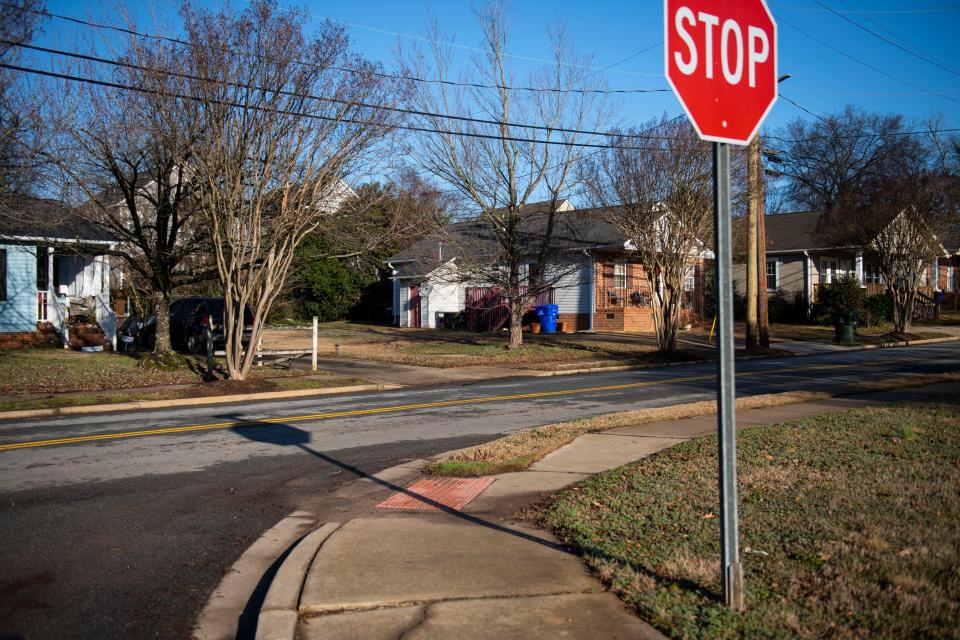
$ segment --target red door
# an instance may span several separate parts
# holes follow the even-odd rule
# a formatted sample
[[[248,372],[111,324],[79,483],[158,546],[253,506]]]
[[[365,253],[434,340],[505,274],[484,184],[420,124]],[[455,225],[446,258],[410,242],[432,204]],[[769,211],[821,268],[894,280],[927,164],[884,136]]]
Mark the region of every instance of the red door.
[[[409,292],[409,327],[414,328],[421,328],[421,304],[420,289],[419,285],[411,285]]]

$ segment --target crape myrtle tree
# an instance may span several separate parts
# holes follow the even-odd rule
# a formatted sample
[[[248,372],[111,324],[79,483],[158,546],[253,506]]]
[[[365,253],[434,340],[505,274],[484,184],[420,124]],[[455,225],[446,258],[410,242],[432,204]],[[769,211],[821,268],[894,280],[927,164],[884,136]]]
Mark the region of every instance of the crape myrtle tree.
[[[381,73],[380,67],[351,52],[349,40],[342,26],[325,21],[310,35],[304,30],[309,17],[304,11],[280,9],[274,1],[256,0],[242,11],[227,8],[213,12],[191,4],[183,4],[182,15],[190,48],[181,64],[194,79],[188,84],[192,102],[185,116],[201,126],[203,134],[191,148],[191,165],[196,171],[196,188],[225,302],[226,366],[230,379],[245,379],[253,363],[256,349],[243,346],[244,329],[250,328],[250,346],[257,345],[271,305],[282,290],[298,246],[310,234],[322,228],[342,224],[337,212],[349,192],[345,183],[370,166],[375,154],[386,155],[384,147],[400,116],[378,107],[396,105],[405,87]],[[249,306],[253,324],[246,328],[242,309]]]
[[[72,193],[81,215],[113,234],[119,241],[114,253],[132,280],[144,287],[156,317],[156,341],[153,353],[158,356],[172,351],[167,314],[172,294],[178,286],[195,281],[203,269],[207,234],[199,216],[192,170],[191,150],[201,131],[200,123],[190,117],[189,84],[182,72],[182,62],[191,52],[187,45],[131,36],[119,45],[118,60],[127,66],[110,66],[81,63],[67,69],[70,73],[107,82],[113,86],[70,82],[51,87],[48,96],[49,121],[56,133],[45,157],[55,164],[65,193]],[[117,49],[117,42],[101,43]]]
[[[513,70],[510,49],[511,20],[503,4],[493,0],[475,10],[482,36],[481,51],[474,55],[460,78],[453,70],[453,53],[448,38],[435,26],[428,28],[429,47],[406,52],[404,63],[411,75],[436,78],[442,82],[415,84],[412,103],[427,115],[417,116],[419,126],[435,131],[416,136],[410,150],[419,167],[459,196],[461,218],[470,217],[464,224],[434,228],[433,241],[420,246],[437,248],[420,261],[456,259],[457,267],[440,271],[439,277],[496,288],[503,294],[510,311],[509,348],[522,346],[522,316],[535,299],[581,265],[570,257],[571,229],[562,210],[563,199],[577,188],[575,168],[582,150],[574,145],[586,137],[568,130],[591,130],[602,126],[607,114],[600,94],[592,91],[600,80],[588,70],[588,60],[576,56],[562,27],[551,31],[551,61],[525,78]],[[444,118],[432,114],[466,115],[483,121]]]
[[[609,149],[593,157],[583,168],[583,181],[590,198],[599,208],[599,214],[634,243],[646,277],[651,284],[654,326],[660,351],[676,352],[685,279],[694,267],[694,262],[711,243],[713,208],[712,158],[710,145],[701,140],[686,119],[668,119],[664,116],[637,129],[625,129]]]

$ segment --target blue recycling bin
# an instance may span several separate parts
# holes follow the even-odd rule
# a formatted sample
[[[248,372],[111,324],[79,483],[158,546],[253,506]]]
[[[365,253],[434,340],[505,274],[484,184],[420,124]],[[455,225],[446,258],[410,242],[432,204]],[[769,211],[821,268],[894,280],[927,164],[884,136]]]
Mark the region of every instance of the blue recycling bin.
[[[556,325],[559,312],[558,304],[548,304],[535,307],[535,311],[539,319],[541,327],[541,333],[556,333]]]

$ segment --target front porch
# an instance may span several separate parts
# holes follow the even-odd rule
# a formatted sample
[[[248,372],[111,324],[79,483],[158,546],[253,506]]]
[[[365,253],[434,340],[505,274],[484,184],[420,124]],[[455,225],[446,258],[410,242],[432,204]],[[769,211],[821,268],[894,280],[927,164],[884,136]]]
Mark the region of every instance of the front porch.
[[[55,332],[66,349],[71,345],[70,326],[75,325],[74,332],[80,343],[96,342],[90,325],[96,324],[102,332],[104,340],[116,350],[117,342],[118,314],[112,309],[110,291],[110,258],[105,255],[58,252],[52,247],[37,247],[37,298],[37,326],[39,332]]]

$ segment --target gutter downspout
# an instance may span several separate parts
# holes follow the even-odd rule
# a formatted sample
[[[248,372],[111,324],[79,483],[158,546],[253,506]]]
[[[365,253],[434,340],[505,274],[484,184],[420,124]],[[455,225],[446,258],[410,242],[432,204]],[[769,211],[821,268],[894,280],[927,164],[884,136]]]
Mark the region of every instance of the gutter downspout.
[[[596,259],[595,254],[591,253],[590,262],[590,275],[589,279],[590,285],[589,293],[590,307],[588,327],[589,332],[594,332],[594,316],[596,312]]]

